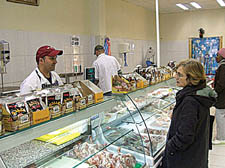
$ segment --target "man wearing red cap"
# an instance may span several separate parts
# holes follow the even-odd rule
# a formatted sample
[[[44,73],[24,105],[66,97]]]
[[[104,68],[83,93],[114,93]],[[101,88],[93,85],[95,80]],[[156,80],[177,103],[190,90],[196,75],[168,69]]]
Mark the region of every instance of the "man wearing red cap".
[[[215,103],[216,111],[216,120],[217,126],[216,141],[213,141],[214,144],[223,143],[225,143],[225,48],[221,48],[218,52],[217,55],[216,60],[218,64],[219,65],[217,70],[216,71],[214,84],[214,88],[218,95],[216,105]]]
[[[61,50],[57,50],[54,48],[50,46],[43,46],[39,48],[36,54],[36,57],[37,67],[22,83],[20,87],[20,91],[21,95],[25,94],[30,93],[35,90],[39,90],[50,87],[55,86],[63,85],[63,83],[59,76],[58,75],[54,70],[55,70],[55,66],[57,62],[57,56],[63,54],[63,51]]]

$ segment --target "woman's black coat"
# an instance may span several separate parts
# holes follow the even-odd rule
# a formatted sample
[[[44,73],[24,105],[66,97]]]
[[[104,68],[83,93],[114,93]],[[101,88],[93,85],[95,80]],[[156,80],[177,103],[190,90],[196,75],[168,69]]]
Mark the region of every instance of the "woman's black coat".
[[[215,98],[210,97],[210,88],[205,88],[201,90],[204,87],[198,86],[187,86],[177,93],[176,100],[176,104],[174,108],[171,123],[167,137],[166,147],[163,159],[163,168],[208,168],[208,158],[209,136],[209,127],[210,113],[209,109],[215,101]]]

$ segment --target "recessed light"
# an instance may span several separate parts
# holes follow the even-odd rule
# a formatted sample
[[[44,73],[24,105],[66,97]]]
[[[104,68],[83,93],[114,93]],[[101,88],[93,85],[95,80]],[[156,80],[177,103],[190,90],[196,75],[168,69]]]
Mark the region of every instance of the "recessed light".
[[[178,3],[180,4],[177,4],[175,5],[183,9],[184,10],[189,10],[187,7],[182,4]]]
[[[220,6],[224,7],[225,5],[224,1],[222,0],[217,0],[217,1],[220,5]]]
[[[190,4],[194,7],[198,9],[202,8],[201,7],[198,3],[194,2],[190,2]]]

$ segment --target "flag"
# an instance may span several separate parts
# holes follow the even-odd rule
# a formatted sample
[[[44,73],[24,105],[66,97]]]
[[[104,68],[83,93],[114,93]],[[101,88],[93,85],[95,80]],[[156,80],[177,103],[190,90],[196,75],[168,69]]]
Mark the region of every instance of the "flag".
[[[105,39],[104,46],[106,56],[107,55],[111,55],[111,49],[110,44],[110,40],[107,36]]]

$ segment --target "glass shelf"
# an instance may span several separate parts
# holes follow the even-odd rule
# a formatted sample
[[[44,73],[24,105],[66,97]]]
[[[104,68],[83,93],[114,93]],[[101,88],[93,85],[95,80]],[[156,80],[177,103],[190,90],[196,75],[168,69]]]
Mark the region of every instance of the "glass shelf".
[[[166,140],[166,136],[170,122],[168,115],[175,103],[175,95],[179,88],[175,88],[175,79],[172,79],[126,94],[110,96],[104,97],[104,102],[92,105],[85,109],[68,114],[60,117],[31,127],[17,132],[8,133],[0,137],[0,155],[2,160],[8,168],[19,167],[26,167],[24,166],[46,168],[50,167],[54,168],[62,166],[68,168],[85,168],[91,161],[93,165],[94,158],[104,155],[116,157],[124,155],[135,158],[135,166],[140,167],[147,164],[147,167],[157,167],[160,161],[162,153]],[[91,123],[92,135],[90,139],[90,131],[70,141],[58,146],[47,142],[42,142],[34,139],[43,135],[64,127],[75,123],[84,119],[88,119]],[[170,88],[168,97],[162,94],[162,96],[155,96],[151,93],[159,88]],[[83,153],[76,152],[79,150],[83,149]],[[86,155],[85,151],[90,151]]]
[[[114,105],[115,107],[115,101],[112,96],[111,98],[106,98],[103,102],[89,106],[89,107],[82,110],[73,112],[59,117],[30,127],[25,129],[14,132],[6,133],[5,135],[1,136],[0,137],[0,152],[4,151],[8,149],[12,148],[29,141],[46,134],[51,132],[69,125],[81,120],[86,119],[96,114],[100,113],[104,109],[105,111],[110,110]]]

